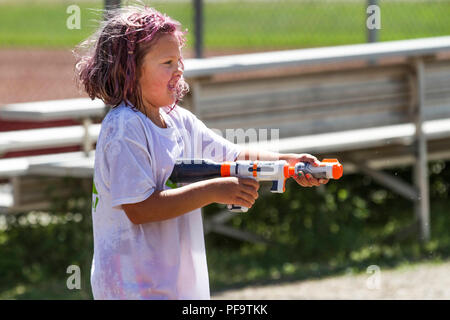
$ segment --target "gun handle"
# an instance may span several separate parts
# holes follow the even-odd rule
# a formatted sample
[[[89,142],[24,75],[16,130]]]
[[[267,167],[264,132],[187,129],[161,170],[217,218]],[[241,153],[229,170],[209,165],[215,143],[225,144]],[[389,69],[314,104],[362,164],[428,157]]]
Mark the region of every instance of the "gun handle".
[[[248,210],[248,208],[247,207],[243,207],[236,205],[229,205],[231,204],[227,205],[228,209],[233,212],[247,212]]]

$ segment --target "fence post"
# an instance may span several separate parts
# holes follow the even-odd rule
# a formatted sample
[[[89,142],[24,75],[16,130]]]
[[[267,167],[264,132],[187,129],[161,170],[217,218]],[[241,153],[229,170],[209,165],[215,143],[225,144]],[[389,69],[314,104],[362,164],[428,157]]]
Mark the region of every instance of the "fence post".
[[[107,17],[107,11],[115,9],[120,8],[121,4],[121,0],[105,0],[104,3],[104,10],[105,8],[104,19],[108,18]]]
[[[371,29],[366,26],[367,30],[367,42],[370,43],[374,43],[378,41],[378,32],[376,28]],[[378,0],[368,0],[367,3],[367,8],[372,5],[376,5],[378,4]],[[372,66],[377,64],[377,60],[375,59],[369,59],[368,62],[368,64]]]
[[[374,29],[368,29],[367,38],[367,42],[371,43],[379,41],[378,40],[378,29],[376,28],[372,28]],[[367,7],[374,5],[378,5],[378,0],[368,0],[367,3]]]
[[[198,58],[203,58],[203,0],[193,0],[194,8],[194,27],[195,41],[195,57]]]
[[[110,10],[108,9],[112,9],[119,8],[121,5],[121,0],[105,0],[105,6],[104,4],[105,9]]]

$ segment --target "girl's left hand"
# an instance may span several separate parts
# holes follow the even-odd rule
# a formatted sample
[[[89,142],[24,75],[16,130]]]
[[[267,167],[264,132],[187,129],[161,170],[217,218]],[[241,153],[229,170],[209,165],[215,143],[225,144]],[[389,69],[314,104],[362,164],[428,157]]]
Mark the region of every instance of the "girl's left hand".
[[[289,165],[294,166],[298,162],[310,162],[313,166],[317,166],[321,163],[317,158],[309,154],[284,154],[282,159],[288,161]],[[328,183],[329,179],[318,179],[314,178],[311,174],[306,174],[302,173],[301,176],[295,176],[293,177],[298,184],[304,187],[308,187],[317,186]]]

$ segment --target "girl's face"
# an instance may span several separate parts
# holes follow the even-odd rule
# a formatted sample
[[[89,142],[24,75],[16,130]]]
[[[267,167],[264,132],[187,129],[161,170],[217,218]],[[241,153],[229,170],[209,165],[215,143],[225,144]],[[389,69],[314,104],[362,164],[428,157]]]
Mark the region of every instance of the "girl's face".
[[[173,34],[163,34],[149,50],[143,58],[139,82],[141,89],[143,101],[146,106],[152,106],[157,108],[172,105],[176,99],[175,88],[178,81],[181,77],[183,73],[181,66],[181,55],[179,41]]]

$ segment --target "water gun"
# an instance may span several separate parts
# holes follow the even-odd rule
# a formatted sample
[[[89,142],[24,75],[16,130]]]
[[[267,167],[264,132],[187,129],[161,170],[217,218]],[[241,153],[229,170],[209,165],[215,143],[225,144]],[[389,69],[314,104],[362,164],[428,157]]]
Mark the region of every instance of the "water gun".
[[[301,170],[305,175],[308,173],[317,179],[339,179],[343,174],[343,167],[337,159],[325,159],[321,161],[319,166],[316,167],[309,163],[297,162],[294,166],[290,166],[287,161],[283,160],[273,161],[241,161],[220,163],[205,159],[178,159],[175,164],[169,180],[175,183],[190,183],[218,177],[228,177],[233,176],[237,177],[252,178],[258,181],[272,181],[272,186],[270,191],[274,193],[281,193],[285,192],[285,182],[290,177],[297,176]],[[235,205],[228,205],[228,209],[234,212],[247,212],[248,208]]]

